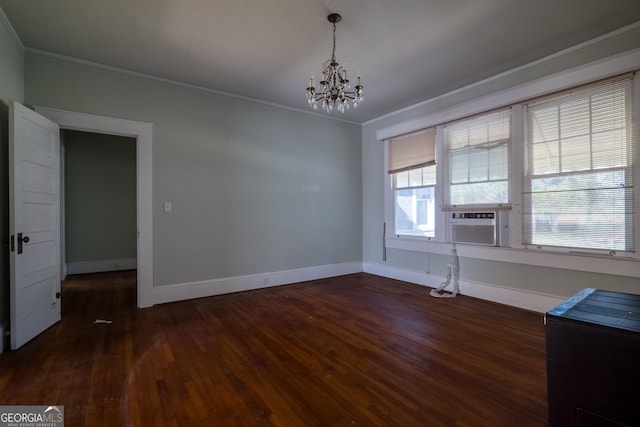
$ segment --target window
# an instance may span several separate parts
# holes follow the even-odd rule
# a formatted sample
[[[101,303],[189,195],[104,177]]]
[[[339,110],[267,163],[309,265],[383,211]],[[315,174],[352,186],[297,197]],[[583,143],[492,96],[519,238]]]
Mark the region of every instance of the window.
[[[435,194],[436,176],[435,153],[435,128],[430,128],[425,130],[392,139],[389,142],[388,157],[389,161],[388,168],[393,193],[394,207],[394,235],[422,236],[434,237],[435,233]]]
[[[635,156],[634,146],[636,142],[633,120],[633,77],[626,76],[561,93],[528,103],[526,107],[526,153],[527,157],[523,187],[523,240],[526,244],[615,251],[634,251],[633,231],[634,181],[632,174]]]
[[[496,204],[507,203],[509,199],[509,148],[511,135],[510,124],[510,110],[506,109],[455,122],[445,126],[445,142],[448,155],[449,201],[450,205]]]

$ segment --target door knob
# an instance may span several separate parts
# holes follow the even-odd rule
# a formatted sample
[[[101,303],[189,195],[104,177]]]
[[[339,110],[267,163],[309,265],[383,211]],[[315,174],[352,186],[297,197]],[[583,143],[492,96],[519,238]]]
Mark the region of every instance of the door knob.
[[[18,233],[17,236],[18,245],[17,246],[17,254],[22,254],[23,252],[23,243],[28,243],[30,239],[29,238],[28,236],[23,236],[22,233]]]

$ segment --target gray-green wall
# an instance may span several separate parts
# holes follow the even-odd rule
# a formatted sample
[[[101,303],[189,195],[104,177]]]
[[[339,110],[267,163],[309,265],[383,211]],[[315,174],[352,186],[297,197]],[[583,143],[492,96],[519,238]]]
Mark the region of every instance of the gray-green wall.
[[[376,131],[407,122],[415,121],[443,110],[531,81],[640,47],[640,29],[636,27],[630,31],[623,31],[612,37],[601,39],[512,72],[439,98],[366,123],[362,130],[363,198],[363,262],[415,271],[443,275],[449,260],[449,256],[393,249],[387,249],[387,261],[383,261],[382,240],[382,225],[385,221],[384,214],[384,144],[377,140]],[[640,278],[621,275],[593,273],[568,269],[544,267],[491,260],[462,258],[460,262],[460,275],[462,279],[562,297],[567,297],[586,287],[604,288],[626,292],[640,293]]]
[[[61,130],[61,140],[64,146],[64,202],[65,224],[65,256],[67,264],[126,259],[136,259],[136,241],[136,140],[128,137],[67,130]]]
[[[2,240],[0,252],[0,326],[5,325],[9,318],[9,257],[8,246],[4,241],[8,238],[9,222],[8,199],[9,198],[8,183],[8,106],[11,99],[22,103],[24,96],[24,63],[21,48],[12,37],[4,21],[4,16],[0,10],[0,201],[0,226],[2,230],[0,236]],[[2,349],[2,338],[0,338],[0,352]]]
[[[28,52],[25,57],[25,100],[27,104],[153,123],[154,285],[160,286],[350,262],[361,261],[362,215],[361,129],[359,125],[320,117],[206,91],[88,65],[36,53]],[[162,204],[167,201],[172,203],[172,213],[164,213]]]

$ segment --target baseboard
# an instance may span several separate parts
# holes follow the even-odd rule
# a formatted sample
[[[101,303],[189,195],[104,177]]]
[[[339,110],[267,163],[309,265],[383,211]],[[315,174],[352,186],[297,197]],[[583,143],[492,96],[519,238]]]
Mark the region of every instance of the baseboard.
[[[337,276],[362,272],[362,262],[357,262],[337,264],[258,274],[186,283],[153,287],[154,304],[158,304],[230,293],[257,289]]]
[[[437,287],[444,281],[444,277],[419,271],[409,270],[378,263],[367,263],[353,262],[291,270],[225,278],[163,286],[153,287],[154,299],[154,304],[158,304],[263,288],[356,273],[364,271],[368,273],[413,283],[433,288]],[[460,280],[460,294],[542,313],[547,312],[563,302],[567,298],[468,280]]]
[[[562,297],[502,286],[467,280],[461,280],[459,284],[460,294],[542,313],[549,311],[564,301],[567,297]],[[435,288],[445,281],[445,277],[418,271],[404,269],[384,264],[364,262],[363,271],[368,273],[430,287]]]
[[[128,258],[125,259],[96,260],[92,261],[70,262],[66,264],[66,274],[81,274],[101,272],[112,271],[136,269],[137,267],[137,262],[136,258]]]

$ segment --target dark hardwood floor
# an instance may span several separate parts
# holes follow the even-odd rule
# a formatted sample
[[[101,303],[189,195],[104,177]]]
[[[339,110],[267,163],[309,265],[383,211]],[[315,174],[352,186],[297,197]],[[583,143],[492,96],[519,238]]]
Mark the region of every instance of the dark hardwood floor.
[[[135,271],[72,276],[63,283],[63,320],[18,350],[0,354],[0,404],[64,405],[66,426],[543,426],[547,424],[546,384],[543,315],[462,296],[452,299],[438,299],[428,296],[431,289],[363,273],[285,286],[161,305],[146,309],[135,309]],[[113,323],[93,323],[99,318]]]

